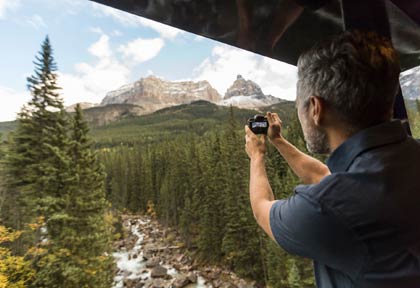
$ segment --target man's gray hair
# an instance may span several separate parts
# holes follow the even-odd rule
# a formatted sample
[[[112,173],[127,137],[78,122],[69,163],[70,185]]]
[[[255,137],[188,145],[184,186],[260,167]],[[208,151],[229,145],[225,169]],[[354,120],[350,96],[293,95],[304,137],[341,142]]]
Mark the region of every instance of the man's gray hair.
[[[355,31],[353,32],[345,32],[329,41],[317,45],[300,56],[298,63],[298,77],[297,92],[298,102],[307,107],[309,96],[317,96],[323,99],[328,106],[334,109],[338,117],[353,129],[359,130],[389,120],[391,116],[394,101],[399,85],[400,66],[396,52],[388,41],[372,32],[366,33]]]

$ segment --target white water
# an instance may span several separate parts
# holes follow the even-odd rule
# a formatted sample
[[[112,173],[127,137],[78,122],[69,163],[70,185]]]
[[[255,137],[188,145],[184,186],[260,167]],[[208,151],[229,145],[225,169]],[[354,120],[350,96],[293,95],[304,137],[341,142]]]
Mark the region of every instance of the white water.
[[[132,234],[138,237],[136,242],[132,249],[127,251],[124,247],[118,252],[113,253],[119,271],[114,278],[114,288],[123,288],[125,279],[151,279],[150,269],[146,269],[145,265],[146,261],[143,260],[142,242],[144,238],[144,234],[139,231],[143,230],[141,226],[148,224],[150,222],[137,219],[134,225],[130,225],[131,221],[127,221],[130,226],[125,228],[129,228]],[[205,281],[203,277],[198,276],[197,283],[185,286],[189,288],[206,288],[212,286],[204,285]],[[168,274],[175,278],[178,273],[178,271],[170,265],[160,263],[162,266],[168,269]],[[134,259],[133,255],[138,255],[138,257]],[[141,272],[147,270],[147,272]]]

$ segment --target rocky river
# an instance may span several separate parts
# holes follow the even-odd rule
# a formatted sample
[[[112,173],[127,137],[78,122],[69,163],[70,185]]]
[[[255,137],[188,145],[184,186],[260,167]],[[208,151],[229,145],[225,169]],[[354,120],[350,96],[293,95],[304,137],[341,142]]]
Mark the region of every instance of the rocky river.
[[[141,215],[123,215],[123,225],[126,232],[126,237],[115,243],[115,251],[113,254],[117,264],[117,268],[116,275],[114,279],[114,288],[120,288],[124,287],[131,288],[180,288],[184,287],[193,288],[202,288],[206,287],[223,288],[247,288],[256,287],[254,282],[250,282],[239,278],[235,273],[223,269],[219,267],[200,265],[186,254],[179,239],[173,234],[169,237],[170,232],[162,227],[157,221]]]

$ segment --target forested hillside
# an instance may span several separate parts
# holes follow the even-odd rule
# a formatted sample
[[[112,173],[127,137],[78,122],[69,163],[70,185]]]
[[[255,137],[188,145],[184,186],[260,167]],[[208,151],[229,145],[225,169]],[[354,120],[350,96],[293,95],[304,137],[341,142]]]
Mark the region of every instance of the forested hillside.
[[[140,117],[125,112],[111,123],[99,123],[91,121],[91,133],[80,106],[71,115],[64,109],[63,102],[58,93],[56,67],[48,37],[35,61],[35,72],[27,81],[32,98],[19,113],[16,121],[4,125],[9,133],[0,148],[0,221],[0,287],[111,287],[116,284],[111,242],[126,232],[120,229],[117,234],[112,226],[118,227],[118,215],[122,213],[152,213],[164,226],[176,231],[190,256],[200,263],[217,265],[236,272],[240,276],[256,281],[256,286],[285,287],[313,286],[312,269],[308,261],[290,257],[265,236],[254,220],[248,198],[248,160],[244,151],[243,126],[257,111],[223,107],[204,101],[171,107]],[[268,157],[268,170],[276,195],[284,197],[291,193],[297,181],[280,156],[271,149]],[[304,145],[294,110],[294,102],[283,102],[267,109],[281,113],[286,127],[284,133],[287,138],[304,150]],[[112,108],[90,108],[97,120],[99,111]]]
[[[308,261],[291,257],[279,248],[257,226],[250,207],[248,192],[248,160],[244,150],[244,142],[243,121],[236,120],[250,115],[236,116],[247,111],[232,109],[226,111],[208,103],[198,103],[191,106],[176,107],[167,111],[161,111],[160,120],[148,121],[144,118],[143,126],[139,126],[139,140],[144,135],[158,135],[155,128],[167,135],[158,141],[132,142],[111,147],[101,144],[100,157],[107,174],[106,185],[107,197],[116,208],[145,213],[148,206],[153,205],[161,222],[167,226],[176,227],[190,251],[203,262],[219,263],[232,269],[240,275],[274,287],[298,287],[313,285],[312,267]],[[285,197],[293,192],[293,188],[298,182],[281,157],[273,149],[269,149],[267,159],[269,176],[277,197]],[[294,110],[290,109],[289,113],[284,115],[286,127],[285,136],[305,151],[300,128]],[[179,127],[170,125],[172,118],[183,118],[184,124],[180,119]],[[214,112],[218,115],[216,119],[208,119]],[[102,128],[112,132],[116,126]],[[201,118],[206,114],[207,118]]]

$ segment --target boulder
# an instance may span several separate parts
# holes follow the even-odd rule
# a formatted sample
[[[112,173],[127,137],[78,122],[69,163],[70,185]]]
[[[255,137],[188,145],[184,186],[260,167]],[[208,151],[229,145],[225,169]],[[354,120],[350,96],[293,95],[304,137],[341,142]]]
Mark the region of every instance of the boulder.
[[[157,266],[160,262],[160,259],[156,257],[149,259],[146,263],[146,265],[145,263],[146,268],[153,268]]]
[[[224,284],[222,280],[218,279],[217,279],[213,281],[212,282],[214,288],[219,288]]]
[[[126,279],[123,281],[124,287],[131,288],[136,288],[140,286],[138,286],[139,282],[138,279]]]
[[[152,280],[149,287],[152,288],[165,288],[165,281],[161,279],[152,279]]]
[[[151,272],[151,277],[154,278],[162,278],[166,276],[167,274],[167,270],[166,268],[161,266],[162,265],[158,265],[154,267]]]
[[[197,283],[197,275],[193,272],[189,272],[187,275],[187,277],[190,283]]]
[[[175,280],[172,285],[173,288],[182,288],[189,284],[190,282],[188,277],[184,275],[179,275]]]
[[[237,285],[238,288],[252,288],[256,286],[252,284],[246,282],[245,280],[241,279]]]
[[[212,280],[219,279],[219,278],[221,274],[221,270],[216,268],[217,269],[212,269],[211,271],[207,273],[206,277]]]

